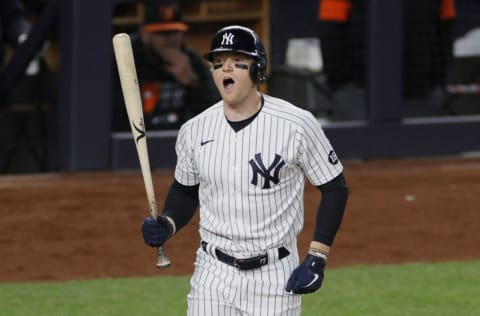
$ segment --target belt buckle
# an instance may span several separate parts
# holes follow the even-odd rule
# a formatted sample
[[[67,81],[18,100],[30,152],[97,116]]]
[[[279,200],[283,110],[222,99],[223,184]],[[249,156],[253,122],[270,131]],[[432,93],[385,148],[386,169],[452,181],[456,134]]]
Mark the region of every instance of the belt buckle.
[[[250,270],[251,268],[249,266],[249,259],[237,259],[235,258],[233,263],[235,268],[237,268],[239,270]]]
[[[268,258],[266,254],[262,255],[260,255],[255,257],[243,259],[234,259],[234,263],[233,261],[234,267],[235,267],[240,270],[249,270],[258,268],[267,264],[268,262]]]
[[[238,268],[236,269],[240,269],[240,266],[238,262],[238,259],[234,258],[233,261],[233,267]]]

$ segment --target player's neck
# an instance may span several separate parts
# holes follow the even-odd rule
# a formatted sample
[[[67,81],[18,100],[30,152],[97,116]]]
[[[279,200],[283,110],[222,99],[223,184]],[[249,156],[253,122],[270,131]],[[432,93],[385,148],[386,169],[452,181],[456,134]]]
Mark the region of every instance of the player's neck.
[[[261,97],[260,92],[256,91],[251,94],[241,102],[236,104],[229,104],[224,102],[224,112],[225,116],[229,121],[234,122],[241,121],[247,119],[257,113],[261,107]]]

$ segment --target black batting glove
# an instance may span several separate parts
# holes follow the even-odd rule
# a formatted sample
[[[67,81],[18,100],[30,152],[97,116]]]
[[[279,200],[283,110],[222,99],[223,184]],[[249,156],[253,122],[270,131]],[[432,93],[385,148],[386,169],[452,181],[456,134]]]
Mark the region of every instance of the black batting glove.
[[[309,254],[307,254],[304,260],[292,273],[287,283],[286,287],[286,291],[296,294],[304,294],[311,293],[317,290],[321,287],[323,281],[324,275],[324,270],[326,265],[326,261],[324,258],[316,256]]]
[[[159,216],[156,221],[150,217],[146,218],[145,219],[142,225],[142,232],[144,240],[146,244],[152,247],[158,247],[162,245],[172,236],[173,232],[173,226],[165,216]]]

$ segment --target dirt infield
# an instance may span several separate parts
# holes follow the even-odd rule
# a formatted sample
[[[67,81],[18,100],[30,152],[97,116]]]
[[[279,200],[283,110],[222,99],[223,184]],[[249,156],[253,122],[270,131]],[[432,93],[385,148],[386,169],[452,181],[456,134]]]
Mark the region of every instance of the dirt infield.
[[[148,213],[143,181],[139,172],[130,172],[95,172],[8,176],[0,176],[0,282],[79,279],[103,277],[120,277],[168,274],[175,275],[190,274],[193,270],[194,254],[199,242],[197,231],[198,216],[166,245],[174,266],[165,270],[156,270],[154,250],[144,245],[140,231],[141,222]],[[477,209],[480,204],[480,159],[438,158],[437,159],[373,160],[359,163],[348,161],[344,163],[351,193],[344,222],[338,234],[329,263],[329,268],[361,264],[382,264],[419,261],[480,260],[480,217]],[[308,184],[306,190],[306,226],[298,238],[302,257],[312,234],[315,211],[321,195]],[[171,170],[154,171],[154,183],[160,205],[173,175]]]

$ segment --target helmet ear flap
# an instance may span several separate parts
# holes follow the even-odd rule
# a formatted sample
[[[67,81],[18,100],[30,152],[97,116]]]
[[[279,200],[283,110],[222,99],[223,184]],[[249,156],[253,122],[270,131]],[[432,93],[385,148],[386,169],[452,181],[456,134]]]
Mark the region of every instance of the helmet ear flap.
[[[256,60],[252,65],[250,69],[250,75],[252,79],[256,84],[260,84],[265,82],[266,80],[266,61],[264,56],[261,56],[260,59]]]

